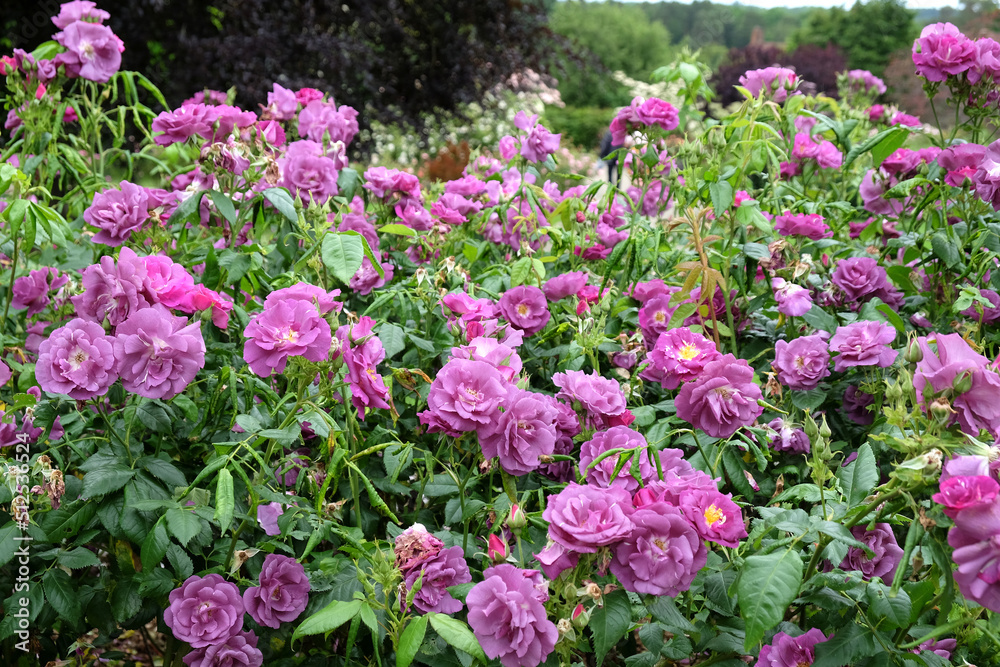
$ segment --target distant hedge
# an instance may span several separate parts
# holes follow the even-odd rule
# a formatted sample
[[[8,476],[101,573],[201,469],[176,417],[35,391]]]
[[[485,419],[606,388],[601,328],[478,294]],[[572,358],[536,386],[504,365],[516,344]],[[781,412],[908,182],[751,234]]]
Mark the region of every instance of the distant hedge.
[[[588,107],[570,107],[562,108],[554,107],[546,107],[544,115],[545,124],[554,132],[563,134],[563,142],[570,142],[582,148],[591,148],[597,151],[603,134],[608,130],[611,120],[615,117],[616,109],[612,108]]]

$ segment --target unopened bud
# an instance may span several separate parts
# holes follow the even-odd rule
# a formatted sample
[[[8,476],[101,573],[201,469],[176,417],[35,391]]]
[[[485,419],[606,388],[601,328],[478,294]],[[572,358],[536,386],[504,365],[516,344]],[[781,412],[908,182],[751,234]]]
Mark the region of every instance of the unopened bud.
[[[904,353],[904,359],[909,363],[917,363],[923,360],[923,352],[916,340],[911,340],[908,345]]]
[[[583,211],[577,211],[576,214],[576,221],[579,223],[584,223],[586,219],[585,215]]]
[[[514,530],[519,530],[523,528],[527,525],[527,519],[523,510],[518,504],[512,504],[509,516],[507,520],[507,526]]]
[[[972,386],[972,375],[971,371],[966,371],[955,377],[952,383],[952,387],[956,393],[961,394],[965,393],[971,390]]]
[[[509,546],[502,538],[495,534],[491,534],[488,539],[487,558],[494,563],[501,563],[507,560],[510,553]]]
[[[929,410],[934,419],[943,425],[949,424],[955,411],[951,406],[950,402],[945,397],[939,397],[931,402],[929,406]]]
[[[825,414],[822,417],[822,422],[819,428],[819,435],[824,438],[828,439],[832,436],[832,432],[827,422]]]
[[[586,610],[582,604],[578,604],[572,613],[572,622],[575,627],[579,629],[585,628],[589,622],[590,617],[590,613]]]
[[[898,381],[890,384],[887,380],[886,382],[887,387],[885,393],[886,398],[891,402],[895,402],[899,400],[903,397],[903,391]]]

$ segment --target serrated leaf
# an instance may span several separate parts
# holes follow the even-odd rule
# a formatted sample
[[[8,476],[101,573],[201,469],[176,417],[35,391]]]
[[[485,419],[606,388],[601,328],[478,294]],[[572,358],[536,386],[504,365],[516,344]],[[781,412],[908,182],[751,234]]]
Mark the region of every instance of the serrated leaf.
[[[84,498],[91,498],[104,495],[121,489],[133,476],[136,472],[118,461],[86,473],[83,479],[83,485],[82,494]]]
[[[486,656],[478,640],[465,622],[440,613],[433,612],[426,615],[429,619],[430,624],[440,637],[451,646],[468,654],[485,665],[488,661]]]
[[[852,664],[861,647],[860,636],[860,628],[854,623],[850,623],[845,627],[839,629],[830,640],[816,644],[814,649],[816,658],[812,667],[846,667]]]
[[[858,455],[856,459],[847,465],[837,470],[837,476],[848,502],[849,507],[854,507],[861,503],[875,487],[879,479],[875,458],[871,446],[865,442],[858,450]]]
[[[946,236],[945,232],[937,232],[931,238],[932,251],[934,255],[943,261],[948,268],[953,268],[961,262],[962,256],[957,245]]]
[[[42,581],[46,599],[61,618],[73,625],[77,625],[80,621],[82,612],[79,596],[73,585],[72,579],[66,572],[58,568],[52,568],[43,575]]]
[[[745,560],[737,585],[740,611],[746,625],[745,648],[748,652],[759,644],[767,631],[781,622],[788,607],[797,597],[803,573],[803,564],[798,551],[789,548],[784,551],[767,554],[754,554]]]
[[[603,597],[603,606],[596,609],[592,614],[588,625],[593,635],[593,645],[598,667],[602,664],[605,657],[612,647],[625,636],[631,624],[631,605],[627,593],[623,590],[619,589]]]
[[[227,195],[220,191],[212,189],[208,191],[209,196],[216,208],[231,225],[235,224],[237,219],[237,215],[234,203]]]
[[[100,565],[100,561],[92,551],[81,546],[67,551],[61,551],[57,557],[57,561],[60,566],[72,569],[79,569],[96,566]]]
[[[182,545],[186,547],[190,540],[200,532],[202,528],[201,521],[193,512],[177,508],[173,508],[166,511],[165,517],[168,530]]]
[[[401,327],[387,322],[382,324],[379,328],[377,335],[383,346],[387,358],[391,358],[405,349],[405,332]]]
[[[392,223],[383,226],[378,229],[379,233],[383,233],[409,237],[415,237],[418,233],[413,229],[402,224]]]
[[[223,534],[228,530],[229,526],[232,521],[235,509],[233,477],[228,468],[222,468],[219,472],[217,479],[214,518],[219,524],[220,530]]]
[[[813,304],[810,310],[803,315],[803,319],[814,328],[831,333],[835,332],[839,325],[839,323],[836,317],[828,313],[817,304]]]
[[[297,222],[298,218],[298,214],[292,197],[286,189],[277,187],[264,190],[262,194],[266,200],[272,204],[286,219],[293,223]]]
[[[819,388],[809,389],[811,390],[795,391],[791,392],[792,404],[802,410],[808,410],[813,411],[822,405],[827,396],[827,391]]]
[[[364,257],[363,239],[358,235],[332,232],[328,232],[323,238],[321,246],[321,257],[324,264],[339,281],[346,285],[362,265]]]
[[[868,585],[866,596],[869,604],[868,609],[869,618],[882,629],[897,628],[909,625],[912,607],[910,599],[905,590],[898,590],[896,596],[892,598],[890,586],[873,582]],[[888,622],[887,626],[882,622]]]
[[[716,182],[709,185],[710,195],[714,210],[715,216],[719,218],[731,207],[734,201],[734,194],[732,185],[727,181]]]
[[[359,600],[343,601],[335,600],[321,610],[302,621],[295,630],[292,636],[292,641],[303,636],[327,633],[339,627],[356,616],[360,612],[363,602]]]
[[[396,667],[409,667],[419,650],[424,638],[428,621],[427,616],[420,616],[413,619],[408,623],[399,639],[399,644],[397,648],[396,663]]]
[[[166,554],[170,543],[169,537],[163,520],[158,520],[141,545],[141,561],[144,570],[150,570],[157,566],[162,560]]]

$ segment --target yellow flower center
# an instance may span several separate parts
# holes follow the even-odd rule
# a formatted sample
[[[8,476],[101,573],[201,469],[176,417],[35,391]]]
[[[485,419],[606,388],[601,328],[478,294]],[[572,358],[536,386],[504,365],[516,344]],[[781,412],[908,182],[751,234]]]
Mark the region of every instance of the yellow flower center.
[[[516,309],[519,315],[523,317],[527,316],[529,312],[527,305],[523,304],[519,304]]]
[[[679,351],[679,355],[681,359],[686,360],[691,360],[697,356],[698,356],[699,352],[698,348],[694,345],[689,343],[681,347]]]
[[[717,523],[725,523],[726,519],[722,511],[714,504],[712,504],[705,510],[704,514],[706,521],[711,528]]]

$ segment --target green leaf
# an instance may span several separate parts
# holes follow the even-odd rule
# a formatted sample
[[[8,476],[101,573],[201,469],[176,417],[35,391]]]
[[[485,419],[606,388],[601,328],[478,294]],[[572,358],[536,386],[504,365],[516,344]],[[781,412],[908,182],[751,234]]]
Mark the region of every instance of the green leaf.
[[[292,635],[292,641],[303,636],[327,633],[339,627],[357,615],[364,603],[360,600],[343,601],[335,600],[321,610],[312,615],[300,623]]]
[[[851,665],[863,644],[860,640],[861,631],[858,625],[852,622],[845,627],[838,630],[830,640],[816,644],[814,651],[816,658],[812,667],[846,667]]]
[[[631,624],[631,604],[627,594],[624,590],[618,589],[603,597],[603,606],[596,609],[593,613],[589,624],[594,640],[594,649],[598,667],[602,664],[605,657],[612,647],[625,636]]]
[[[795,391],[791,392],[792,404],[799,409],[813,411],[823,404],[827,396],[827,391],[819,388],[809,389],[811,390]]]
[[[201,521],[193,512],[177,508],[168,509],[165,515],[167,526],[170,532],[182,545],[186,547],[190,540],[200,532],[202,528]]]
[[[759,644],[767,631],[782,621],[788,607],[797,597],[803,573],[803,564],[798,551],[788,547],[785,551],[761,555],[756,554],[746,558],[737,584],[737,590],[741,615],[746,624],[745,648],[748,652]]]
[[[136,472],[119,462],[114,462],[88,472],[84,475],[82,494],[84,498],[91,498],[104,495],[122,488]]]
[[[732,185],[727,181],[723,181],[716,183],[710,183],[709,190],[716,218],[721,217],[732,205],[734,201],[734,194]]]
[[[858,457],[849,464],[837,470],[837,476],[848,502],[849,508],[859,505],[872,490],[878,482],[879,477],[874,455],[871,446],[865,442],[858,450]]]
[[[405,333],[403,329],[396,325],[387,322],[380,325],[377,335],[383,346],[387,358],[391,358],[405,349],[406,345],[405,340]]]
[[[408,623],[399,639],[399,644],[397,648],[396,663],[396,667],[409,667],[416,655],[423,641],[426,631],[428,620],[426,616],[420,616],[413,619]]]
[[[855,145],[851,148],[845,156],[842,167],[845,172],[855,160],[863,154],[871,150],[876,146],[889,139],[889,142],[885,144],[884,148],[891,147],[877,163],[876,168],[890,154],[902,145],[908,135],[908,131],[896,127],[882,131],[863,142]],[[898,140],[898,144],[894,143]]]
[[[921,185],[928,183],[927,179],[920,177],[905,180],[898,183],[883,193],[883,197],[887,199],[902,199],[910,196],[913,189]]]
[[[872,622],[878,625],[882,630],[910,625],[911,607],[911,601],[905,590],[899,590],[896,596],[892,598],[890,586],[872,581],[867,588],[866,595],[869,604],[868,615]],[[883,624],[886,621],[888,625]]]
[[[148,533],[141,546],[141,561],[144,570],[150,570],[156,567],[162,560],[166,554],[170,543],[169,537],[163,519],[157,521],[152,530]]]
[[[216,208],[231,225],[235,224],[237,219],[237,215],[233,201],[226,195],[220,191],[212,189],[208,191],[210,197]]]
[[[52,568],[43,575],[42,580],[45,596],[58,615],[72,625],[77,625],[81,619],[82,612],[79,596],[69,575],[64,571],[58,568]]]
[[[757,203],[751,204],[745,202],[735,210],[735,218],[738,223],[743,226],[751,225],[767,235],[773,232],[772,224],[761,212]],[[763,246],[765,255],[756,258],[758,259],[771,256],[766,246]],[[747,246],[759,246],[762,244],[752,244],[748,243],[744,248]]]
[[[171,433],[175,429],[169,416],[163,406],[155,402],[147,401],[140,404],[136,409],[135,415],[144,426],[153,431],[159,433]]]
[[[409,237],[415,237],[418,233],[413,229],[401,224],[392,223],[383,226],[378,229],[379,233],[383,233]]]
[[[189,196],[181,202],[170,216],[167,222],[168,226],[185,223],[199,212],[200,202],[206,191],[202,190]]]
[[[838,327],[839,323],[836,317],[828,313],[817,304],[813,304],[810,310],[803,315],[803,319],[814,328],[832,333],[834,333]]]
[[[214,514],[214,518],[219,524],[221,533],[226,533],[233,518],[235,508],[233,479],[232,475],[228,469],[224,468],[219,471],[216,489],[216,505]]]
[[[272,204],[286,219],[293,223],[298,222],[298,215],[293,198],[285,188],[275,187],[264,190],[262,194],[266,200]]]
[[[511,267],[510,274],[511,286],[514,287],[522,285],[526,282],[531,272],[531,260],[527,257],[523,257],[515,262]]]
[[[28,542],[21,542],[14,539],[20,535],[20,530],[15,522],[11,522],[0,528],[0,568],[12,560],[20,546]]]
[[[178,468],[168,461],[152,456],[142,457],[138,462],[143,468],[162,481],[171,486],[186,486],[187,483],[184,475]]]
[[[485,665],[488,660],[479,642],[466,623],[441,613],[432,612],[426,615],[429,619],[430,624],[440,637],[451,646],[468,654]]]
[[[888,304],[883,303],[875,307],[896,329],[898,333],[905,335],[906,331],[905,324],[902,319]]]
[[[92,551],[81,546],[67,551],[61,551],[57,557],[57,561],[60,566],[72,569],[80,569],[100,565],[100,561]]]
[[[349,202],[353,199],[360,186],[360,178],[357,172],[351,168],[344,168],[339,173],[337,182],[338,186],[339,194],[345,198]]]
[[[346,285],[362,265],[364,256],[363,239],[357,235],[342,233],[328,232],[323,238],[321,248],[321,255],[323,263],[340,282]]]
[[[907,129],[899,127],[888,133],[872,147],[873,166],[877,169],[887,157],[893,153],[904,144],[910,133]]]
[[[961,262],[962,256],[958,247],[954,242],[950,240],[944,232],[937,232],[931,238],[932,251],[934,255],[943,261],[949,268],[953,268]]]

